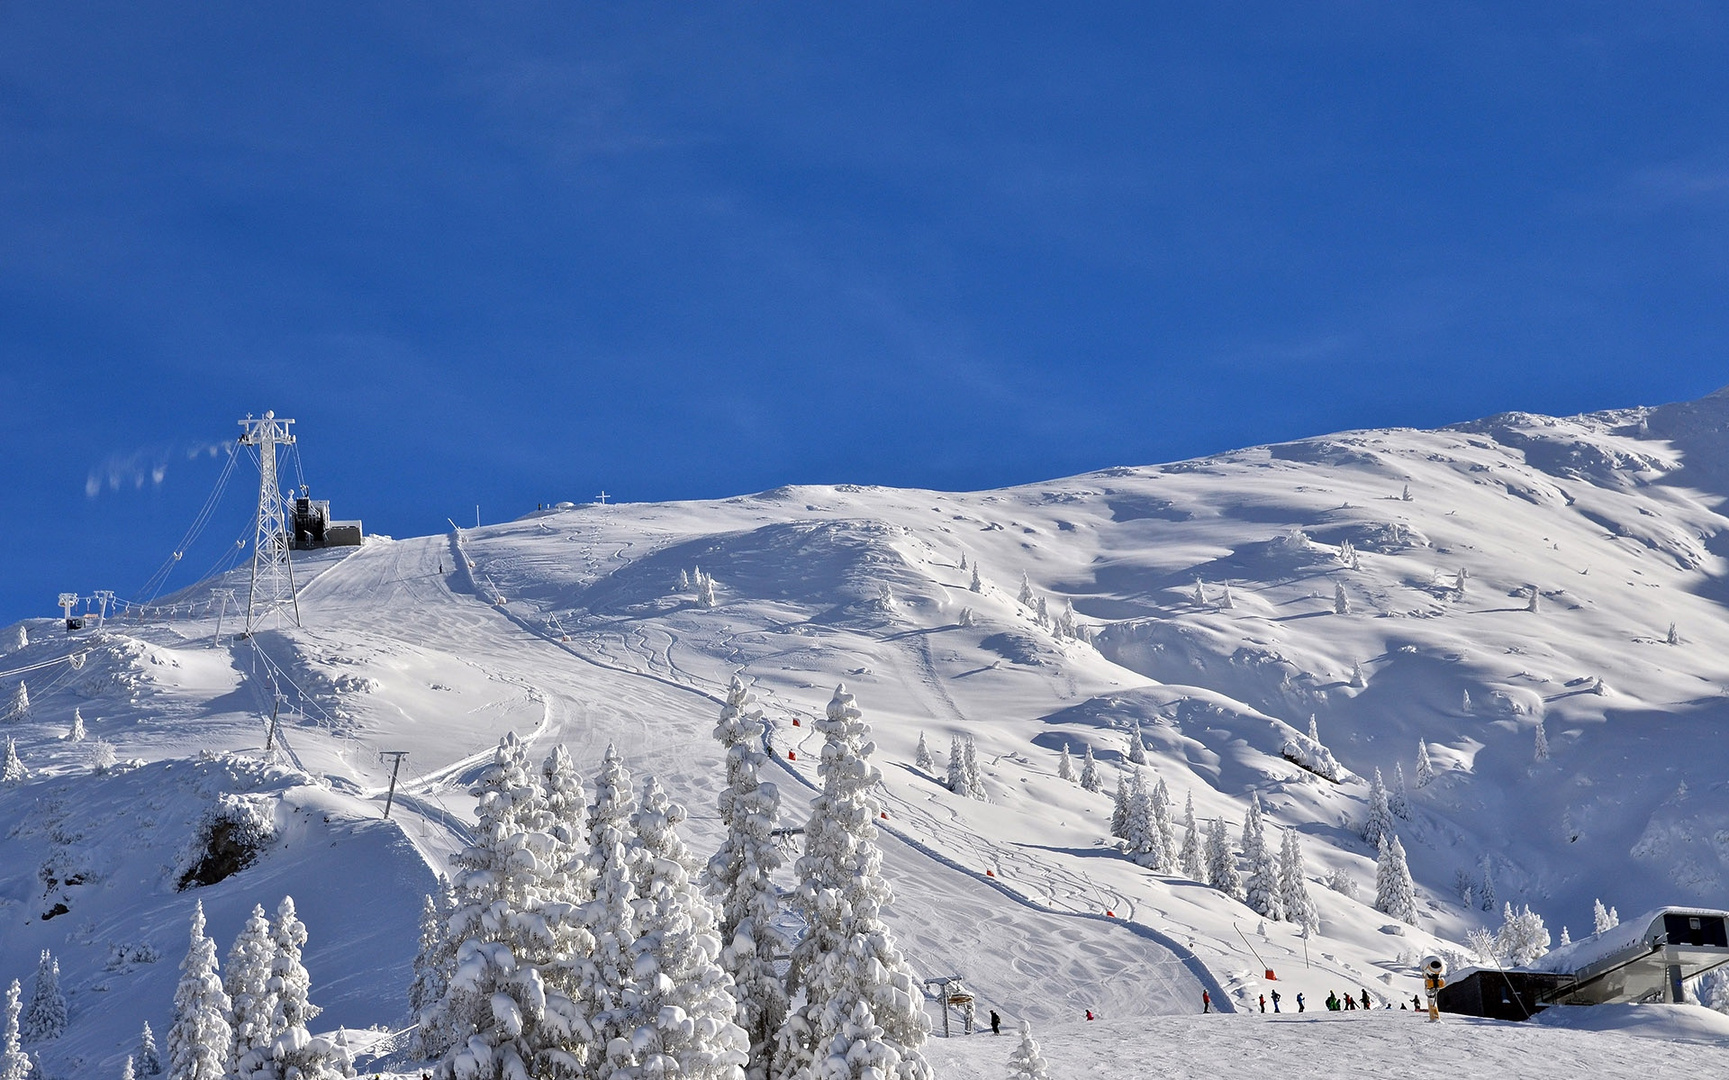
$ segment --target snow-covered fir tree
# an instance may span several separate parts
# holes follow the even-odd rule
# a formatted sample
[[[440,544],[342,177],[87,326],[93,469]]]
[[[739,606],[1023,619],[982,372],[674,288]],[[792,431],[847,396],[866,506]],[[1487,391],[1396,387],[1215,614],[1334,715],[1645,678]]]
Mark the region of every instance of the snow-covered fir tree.
[[[1047,629],[1051,626],[1047,600],[1044,596],[1037,597],[1035,612],[1035,622],[1039,627]]]
[[[275,1023],[275,997],[270,988],[275,952],[275,944],[271,926],[262,905],[255,905],[231,947],[225,960],[224,989],[230,1003],[228,1018],[236,1062],[253,1050],[268,1051],[282,1030]]]
[[[965,794],[970,798],[980,801],[988,801],[988,794],[984,784],[978,759],[976,743],[973,735],[969,734],[965,738],[963,746],[963,766],[965,786]]]
[[[1234,899],[1243,900],[1244,894],[1241,879],[1222,818],[1214,818],[1208,831],[1205,857],[1206,861],[1207,883],[1217,890]]]
[[[1131,782],[1127,785],[1130,789],[1124,833],[1125,853],[1139,865],[1156,871],[1167,865],[1168,856],[1155,820],[1151,792],[1136,767]]]
[[[1363,670],[1360,662],[1354,662],[1349,680],[1349,686],[1358,689],[1365,688],[1367,684],[1366,676]]]
[[[1191,598],[1193,603],[1198,606],[1203,606],[1207,603],[1207,599],[1203,580],[1197,576]]]
[[[678,584],[678,588],[681,592],[690,590],[691,582],[688,572],[681,568],[679,571]]]
[[[124,1061],[121,1073],[121,1080],[136,1080],[137,1075],[134,1066],[134,1060],[132,1055],[128,1055]]]
[[[1425,739],[1419,739],[1416,770],[1416,785],[1420,790],[1435,780],[1435,772]]]
[[[284,897],[270,926],[273,949],[268,987],[272,1006],[271,1024],[277,1036],[268,1047],[258,1047],[235,1059],[235,1073],[244,1080],[332,1080],[353,1075],[351,1056],[341,1040],[313,1036],[306,1025],[321,1011],[309,1002],[310,978],[301,958],[308,935],[296,912],[292,897]]]
[[[1593,934],[1600,934],[1619,925],[1618,913],[1612,908],[1605,908],[1601,900],[1596,899],[1593,906]]]
[[[1405,777],[1401,763],[1396,762],[1394,766],[1395,771],[1394,782],[1388,793],[1389,811],[1394,817],[1408,821],[1411,816],[1409,797]]]
[[[20,1047],[20,1032],[19,1027],[21,987],[15,978],[7,990],[4,1009],[5,1013],[3,1026],[0,1030],[0,1080],[27,1080],[32,1068],[30,1060]]]
[[[1073,782],[1076,778],[1072,757],[1069,744],[1065,741],[1061,750],[1058,763],[1058,778],[1067,781]]]
[[[1222,595],[1219,603],[1219,607],[1224,610],[1234,610],[1234,601],[1230,581],[1226,580],[1222,586]]]
[[[1478,891],[1478,898],[1482,910],[1491,911],[1495,908],[1496,899],[1491,860],[1488,854],[1483,854],[1479,861],[1479,871],[1480,883]]]
[[[20,721],[28,718],[31,710],[29,696],[25,682],[21,679],[13,693],[8,714],[9,718],[14,721]]]
[[[1085,790],[1091,792],[1097,792],[1101,790],[1102,784],[1098,767],[1090,744],[1085,751],[1082,767],[1079,776],[1079,785]]]
[[[80,708],[75,707],[73,719],[67,736],[68,740],[73,742],[82,741],[86,736],[85,723]]]
[[[962,608],[958,620],[958,625],[964,628],[976,625],[976,616],[973,608],[969,606]]]
[[[1066,639],[1081,640],[1082,636],[1077,624],[1073,605],[1071,601],[1065,599],[1063,608],[1055,618],[1055,632],[1058,637]]]
[[[1164,855],[1161,861],[1161,867],[1168,870],[1174,866],[1176,851],[1172,821],[1169,790],[1163,778],[1159,778],[1153,788],[1151,794],[1154,828],[1158,835],[1159,842]]]
[[[1462,691],[1462,700],[1461,709],[1464,714],[1469,715],[1473,713],[1473,706],[1471,697],[1468,687]]]
[[[1405,852],[1397,836],[1389,830],[1380,841],[1377,864],[1375,909],[1411,925],[1416,925],[1417,913],[1415,887],[1408,866]]]
[[[11,737],[7,737],[3,759],[0,759],[0,783],[16,784],[28,779],[29,773],[17,753],[14,741]]]
[[[765,1080],[772,1072],[773,1039],[787,1012],[786,994],[774,967],[776,957],[787,951],[787,943],[773,924],[780,901],[771,877],[783,861],[772,835],[778,823],[779,793],[775,784],[762,782],[759,775],[768,758],[760,749],[763,730],[762,714],[735,675],[714,734],[726,751],[726,784],[718,798],[721,823],[727,833],[720,849],[708,862],[707,885],[719,906],[722,965],[733,979],[738,1023],[748,1042],[747,1076],[752,1080]],[[929,772],[935,769],[921,731],[919,745],[920,767]]]
[[[1495,934],[1495,948],[1498,955],[1508,963],[1517,967],[1527,966],[1548,952],[1551,937],[1541,918],[1526,905],[1515,911],[1510,902],[1504,905],[1503,924]]]
[[[875,747],[852,694],[838,687],[818,730],[825,739],[819,771],[823,786],[806,824],[804,853],[795,866],[799,882],[794,900],[808,927],[793,951],[788,976],[791,1006],[777,1043],[778,1075],[796,1080],[867,1075],[865,1068],[878,1067],[884,1080],[931,1080],[932,1071],[919,1051],[930,1029],[918,981],[882,920],[882,909],[892,902],[892,892],[881,876],[881,854],[876,842],[878,808],[870,793],[882,779],[868,759]]]
[[[1287,828],[1283,832],[1278,869],[1278,887],[1285,918],[1298,926],[1303,936],[1312,936],[1319,931],[1318,910],[1308,890],[1305,869],[1299,840],[1295,831]]]
[[[1179,869],[1188,879],[1202,883],[1207,883],[1206,867],[1202,859],[1202,847],[1199,827],[1195,817],[1191,792],[1186,798],[1184,817],[1184,838],[1179,857]]]
[[[1563,925],[1561,932],[1559,943],[1560,947],[1565,947],[1573,943],[1567,926]]]
[[[1392,815],[1387,790],[1379,768],[1374,771],[1369,797],[1367,815],[1359,831],[1363,839],[1371,845],[1378,847],[1381,841],[1392,829]]]
[[[163,1067],[154,1034],[148,1021],[144,1021],[137,1048],[134,1053],[137,1069],[140,1076],[153,1076],[161,1073]]]
[[[1113,807],[1109,827],[1110,836],[1120,839],[1126,839],[1128,835],[1128,826],[1135,789],[1140,781],[1138,770],[1132,770],[1126,775],[1120,776],[1113,797]]]
[[[712,906],[693,882],[695,864],[676,829],[685,818],[683,807],[670,801],[655,778],[646,779],[632,825],[642,857],[637,932],[632,949],[634,984],[624,1002],[634,1028],[607,1049],[612,1080],[647,1080],[676,1077],[685,1080],[741,1080],[751,1042],[745,1031],[734,1022],[739,1008],[733,995],[734,981],[720,962],[722,940]]]
[[[952,737],[948,758],[946,785],[953,793],[965,796],[969,793],[970,787],[967,776],[965,753],[961,736],[957,734]]]
[[[977,562],[975,561],[972,568],[969,590],[974,593],[982,593],[982,583]]]
[[[1127,749],[1127,758],[1131,765],[1141,766],[1148,764],[1147,753],[1137,724],[1131,733]]]
[[[229,1074],[232,1037],[227,1020],[230,1008],[218,971],[216,944],[205,933],[205,919],[201,903],[197,901],[191,921],[189,950],[180,967],[182,973],[174,997],[174,1019],[167,1036],[168,1080],[224,1080]]]
[[[1280,889],[1277,859],[1265,840],[1263,810],[1257,793],[1253,793],[1243,827],[1243,852],[1248,868],[1248,873],[1245,883],[1245,901],[1249,907],[1265,918],[1277,921],[1283,920],[1285,916],[1283,899]]]
[[[915,753],[915,767],[928,774],[935,772],[935,762],[926,742],[925,734],[921,730]]]
[[[441,1058],[450,1048],[449,1027],[441,1022],[437,1011],[447,992],[455,967],[455,943],[450,932],[450,920],[454,912],[454,896],[448,880],[440,876],[438,895],[424,895],[420,924],[419,945],[413,966],[414,975],[409,991],[411,1013],[418,1021],[413,1038],[415,1050],[422,1059]]]
[[[1534,734],[1534,760],[1540,763],[1549,759],[1549,748],[1544,721],[1540,716],[1536,722]]]
[[[1027,1021],[1022,1020],[1020,1027],[1020,1044],[1010,1055],[1008,1075],[1009,1080],[1050,1080],[1050,1073]]]
[[[1350,601],[1342,582],[1336,582],[1333,606],[1334,613],[1340,615],[1346,615],[1350,613]]]
[[[717,606],[717,601],[715,591],[715,580],[698,568],[696,586],[696,603],[700,608],[711,609]]]
[[[513,733],[506,733],[469,793],[477,798],[472,842],[453,859],[455,905],[449,923],[457,961],[445,997],[435,1011],[449,1048],[436,1067],[440,1079],[504,1075],[573,1076],[579,1069],[589,1033],[585,1017],[567,994],[549,985],[543,968],[550,966],[551,933],[543,908],[548,867],[543,860],[556,848],[554,839],[533,827],[546,819],[545,799],[522,745]]]
[[[1529,585],[1527,589],[1529,596],[1526,611],[1535,613],[1540,611],[1540,598],[1541,594],[1539,588],[1535,585]]]
[[[1671,622],[1665,636],[1665,643],[1671,645],[1679,645],[1681,642],[1678,632],[1676,623]]]
[[[604,1054],[611,1041],[632,1031],[628,997],[634,990],[634,950],[637,932],[638,895],[636,889],[641,853],[630,820],[636,809],[628,772],[615,749],[609,744],[594,782],[595,798],[588,811],[588,870],[593,880],[593,894],[584,907],[582,918],[592,936],[591,961],[586,969],[582,999],[592,1015],[592,1042],[597,1054]],[[601,1062],[593,1062],[590,1071],[600,1070]]]
[[[1027,575],[1023,570],[1021,575],[1020,586],[1017,596],[1017,602],[1021,605],[1030,609],[1034,607],[1036,599]]]

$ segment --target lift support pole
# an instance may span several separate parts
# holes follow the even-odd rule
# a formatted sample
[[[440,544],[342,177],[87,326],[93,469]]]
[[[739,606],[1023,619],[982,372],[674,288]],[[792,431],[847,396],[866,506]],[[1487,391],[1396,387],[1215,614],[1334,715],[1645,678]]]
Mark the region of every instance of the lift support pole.
[[[393,757],[393,767],[387,795],[386,806],[384,812],[384,819],[389,820],[398,773],[403,758],[409,754],[405,751],[386,751],[379,754],[380,758]]]

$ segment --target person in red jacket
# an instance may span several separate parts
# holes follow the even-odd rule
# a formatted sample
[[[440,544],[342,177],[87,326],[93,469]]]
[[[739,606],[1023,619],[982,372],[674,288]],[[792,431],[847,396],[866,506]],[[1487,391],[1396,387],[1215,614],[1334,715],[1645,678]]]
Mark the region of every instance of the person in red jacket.
[[[1203,1013],[1210,1012],[1210,1007],[1211,1001],[1210,996],[1210,992],[1203,990],[1202,1000],[1203,1002]]]

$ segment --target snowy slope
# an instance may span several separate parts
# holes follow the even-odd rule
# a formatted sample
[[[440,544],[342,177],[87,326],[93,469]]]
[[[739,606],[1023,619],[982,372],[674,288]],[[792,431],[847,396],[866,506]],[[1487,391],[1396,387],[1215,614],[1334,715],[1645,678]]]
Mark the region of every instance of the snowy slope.
[[[294,893],[311,936],[306,960],[329,1025],[402,1027],[418,900],[470,819],[466,785],[501,733],[517,731],[538,757],[560,742],[589,770],[610,742],[688,804],[693,847],[712,848],[720,756],[711,734],[726,678],[742,672],[773,721],[789,818],[802,814],[817,747],[809,723],[844,680],[875,728],[896,929],[921,973],[959,973],[1004,1016],[1057,1024],[1090,1009],[1111,1020],[1192,1012],[1203,988],[1240,1007],[1274,986],[1318,1000],[1335,988],[1409,999],[1417,957],[1499,917],[1460,903],[1454,882],[1488,860],[1496,894],[1585,933],[1594,897],[1631,912],[1669,902],[1725,906],[1724,688],[1729,677],[1721,508],[1729,487],[1729,396],[1560,420],[1515,414],[1434,432],[1368,431],[976,494],[806,486],[709,503],[583,506],[441,537],[377,541],[300,565],[302,626],[215,645],[207,618],[67,635],[50,619],[28,624],[29,645],[0,654],[0,672],[27,668],[31,714],[6,726],[34,777],[0,794],[0,973],[26,977],[44,946],[59,954],[74,1008],[69,1034],[42,1052],[55,1073],[118,1060],[144,1018],[162,1032],[192,899],[202,896],[223,951],[251,905]],[[1340,870],[1362,889],[1356,901],[1311,881],[1323,932],[1309,942],[1205,887],[1138,868],[1106,843],[1110,794],[1135,727],[1176,800],[1237,827],[1254,792],[1273,826],[1301,834],[1312,879]],[[1373,912],[1374,851],[1357,836],[1371,774],[1402,764],[1412,815],[1396,823],[1421,890],[1418,928]],[[222,794],[248,796],[275,831],[258,862],[211,886],[175,889]],[[943,767],[953,735],[977,738],[990,801],[960,799],[911,764],[921,731]],[[1311,718],[1350,775],[1332,784],[1286,761],[1280,750]],[[1097,646],[1053,637],[1016,598],[1022,573],[1056,613],[1069,601]],[[1106,794],[1090,794],[1055,775],[1063,744],[1105,765]],[[285,696],[283,750],[273,767],[257,764],[273,677]],[[382,822],[388,750],[409,751],[390,823]],[[699,567],[717,580],[716,607],[703,608],[678,577]],[[102,738],[129,764],[89,776],[88,742]],[[1427,740],[1440,777],[1414,790],[1417,739]],[[64,739],[76,706],[90,731],[83,746]],[[1532,760],[1539,719],[1551,756]],[[128,960],[145,943],[163,959]]]

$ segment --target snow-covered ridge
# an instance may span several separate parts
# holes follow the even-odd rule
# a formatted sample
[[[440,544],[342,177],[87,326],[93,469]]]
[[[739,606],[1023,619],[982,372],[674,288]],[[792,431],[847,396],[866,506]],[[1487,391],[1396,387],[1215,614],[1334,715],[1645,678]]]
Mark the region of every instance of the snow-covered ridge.
[[[1498,923],[1502,903],[1532,906],[1553,930],[1588,930],[1596,897],[1631,911],[1679,902],[1724,907],[1729,809],[1721,738],[1729,676],[1722,505],[1729,494],[1729,396],[1563,419],[1512,413],[1437,431],[1364,431],[973,494],[843,486],[787,488],[715,502],[575,507],[442,537],[377,542],[306,567],[302,626],[212,648],[210,622],[114,626],[102,642],[33,620],[0,671],[79,652],[85,659],[0,682],[28,684],[29,712],[5,725],[31,778],[0,793],[13,833],[0,842],[0,975],[27,976],[44,946],[61,956],[73,1021],[52,1058],[112,1062],[146,1017],[164,1031],[173,963],[135,966],[125,982],[106,970],[110,945],[148,941],[177,963],[193,895],[201,895],[218,941],[231,940],[253,904],[293,893],[310,934],[306,962],[331,1024],[402,1026],[418,899],[472,817],[466,788],[506,730],[541,752],[563,741],[586,775],[609,740],[689,808],[692,848],[712,850],[721,753],[710,737],[727,678],[740,671],[764,704],[781,769],[813,778],[811,723],[843,679],[873,726],[898,901],[892,924],[915,967],[963,973],[984,999],[1035,1021],[1189,1011],[1203,985],[1164,940],[1190,951],[1240,1006],[1270,988],[1411,997],[1415,959]],[[1110,846],[1111,795],[1138,731],[1154,778],[1236,839],[1253,794],[1272,833],[1299,836],[1322,931],[1309,941],[1175,870],[1150,872]],[[261,747],[271,665],[285,680],[284,763],[299,782],[232,789],[269,798],[278,830],[255,863],[214,884],[176,892],[174,868],[196,836],[203,778]],[[1377,769],[1400,810],[1393,823],[1418,887],[1416,927],[1373,910],[1376,849],[1361,837]],[[59,849],[86,849],[96,871],[48,922],[41,871]],[[975,739],[986,801],[947,792],[945,750],[956,735]],[[1311,721],[1342,769],[1335,783],[1286,758]],[[1062,748],[1093,753],[1107,779],[1096,794],[1056,775]],[[74,709],[123,764],[93,778],[87,746],[68,740]],[[379,750],[410,751],[390,824],[378,822],[388,775]],[[51,840],[48,823],[70,806],[107,817]],[[330,881],[357,881],[369,916],[356,927]],[[712,607],[678,580],[699,568],[715,581]],[[929,773],[912,764],[921,731],[939,758]],[[1418,740],[1427,746],[1435,777],[1419,789]],[[1071,604],[1083,636],[1052,632]]]

